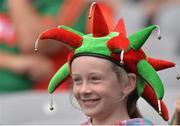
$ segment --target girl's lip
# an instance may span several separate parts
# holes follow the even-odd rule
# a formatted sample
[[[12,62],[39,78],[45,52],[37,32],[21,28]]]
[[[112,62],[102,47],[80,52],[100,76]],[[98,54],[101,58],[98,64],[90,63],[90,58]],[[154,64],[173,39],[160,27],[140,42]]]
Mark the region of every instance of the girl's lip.
[[[95,98],[91,99],[80,99],[83,101],[95,101],[101,99],[99,98]]]
[[[89,101],[97,101],[101,99],[102,98],[86,98],[88,99],[85,98],[80,99],[84,102]]]
[[[82,100],[84,105],[84,106],[89,107],[93,107],[99,102],[100,98],[96,99],[88,99],[84,100],[86,99]]]

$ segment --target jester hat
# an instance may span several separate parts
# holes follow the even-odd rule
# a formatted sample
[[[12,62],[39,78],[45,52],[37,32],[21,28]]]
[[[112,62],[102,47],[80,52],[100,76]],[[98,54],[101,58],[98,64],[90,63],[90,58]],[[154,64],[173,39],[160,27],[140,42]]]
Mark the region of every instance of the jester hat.
[[[153,58],[146,56],[145,52],[141,48],[148,38],[153,30],[158,29],[158,37],[160,40],[160,30],[157,25],[153,25],[140,30],[131,35],[127,37],[124,23],[123,19],[120,19],[117,25],[113,31],[109,31],[107,23],[105,20],[101,10],[98,4],[94,2],[90,8],[90,12],[95,12],[90,14],[90,18],[92,16],[92,34],[84,34],[69,27],[65,26],[59,26],[58,28],[54,28],[46,31],[42,33],[38,38],[42,40],[47,39],[52,39],[57,40],[64,44],[72,50],[69,55],[67,61],[56,73],[51,80],[48,87],[48,91],[51,95],[55,90],[56,88],[60,86],[63,81],[71,75],[70,65],[73,59],[79,56],[84,56],[82,55],[91,56],[105,58],[119,65],[121,65],[129,72],[137,74],[137,85],[136,89],[138,96],[143,98],[161,115],[163,119],[167,121],[169,119],[168,112],[166,106],[162,100],[164,93],[164,89],[163,84],[157,72],[157,71],[175,66],[175,63],[168,61]],[[38,39],[34,48],[37,50],[38,44]]]

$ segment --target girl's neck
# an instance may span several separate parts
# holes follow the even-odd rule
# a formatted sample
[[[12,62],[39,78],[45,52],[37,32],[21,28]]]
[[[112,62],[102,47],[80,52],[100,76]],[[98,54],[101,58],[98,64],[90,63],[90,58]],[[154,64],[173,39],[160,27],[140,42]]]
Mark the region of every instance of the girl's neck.
[[[116,124],[124,120],[130,119],[129,115],[128,114],[127,109],[125,106],[124,108],[120,107],[122,108],[118,110],[108,114],[102,114],[101,117],[99,115],[97,118],[93,118],[91,119],[91,123],[94,125],[109,125]],[[103,115],[107,115],[108,116],[103,116]]]

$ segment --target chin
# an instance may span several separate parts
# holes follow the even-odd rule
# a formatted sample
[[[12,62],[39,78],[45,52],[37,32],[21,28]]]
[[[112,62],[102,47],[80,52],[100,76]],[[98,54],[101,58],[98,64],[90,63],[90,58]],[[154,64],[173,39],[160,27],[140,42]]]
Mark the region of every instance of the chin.
[[[97,117],[99,115],[100,111],[99,109],[95,108],[88,109],[90,108],[86,109],[88,108],[83,108],[83,112],[84,112],[86,116],[91,117]]]
[[[100,101],[92,102],[86,102],[86,103],[81,101],[80,104],[81,107],[86,116],[93,117],[97,116],[97,114],[98,116],[100,112],[101,113],[103,107],[101,102]]]

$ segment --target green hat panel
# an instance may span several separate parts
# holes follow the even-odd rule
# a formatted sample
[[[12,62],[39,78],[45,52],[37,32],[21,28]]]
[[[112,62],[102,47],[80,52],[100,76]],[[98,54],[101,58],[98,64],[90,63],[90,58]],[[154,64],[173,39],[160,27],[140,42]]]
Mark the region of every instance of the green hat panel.
[[[109,39],[113,37],[118,35],[120,33],[114,32],[110,33],[108,36],[102,37],[92,37],[92,34],[84,35],[83,38],[82,46],[76,49],[75,51],[75,55],[88,52],[89,53],[97,54],[101,55],[110,56],[111,52],[107,46],[106,43]]]
[[[146,82],[141,76],[137,76],[136,89],[138,96],[139,98],[141,96],[144,90],[146,83]]]
[[[83,33],[78,31],[72,28],[62,25],[57,28],[59,28],[66,29],[64,30],[70,31],[78,35],[83,36],[85,34]]]
[[[150,35],[152,31],[156,28],[158,28],[157,25],[154,25],[150,26],[139,31],[129,36],[128,39],[129,39],[131,44],[130,44],[133,49],[135,50],[139,50],[141,47],[146,41]]]
[[[55,89],[56,89],[59,84],[59,83],[63,83],[61,82],[66,79],[69,75],[70,73],[68,67],[68,63],[65,63],[55,74],[51,80],[48,87],[48,91],[49,93],[53,93]]]
[[[141,60],[137,65],[138,72],[141,76],[143,78],[152,86],[150,87],[153,87],[155,91],[156,95],[158,98],[158,99],[162,99],[162,98],[164,95],[164,89],[163,84],[161,80],[156,72],[150,64],[145,60]]]

